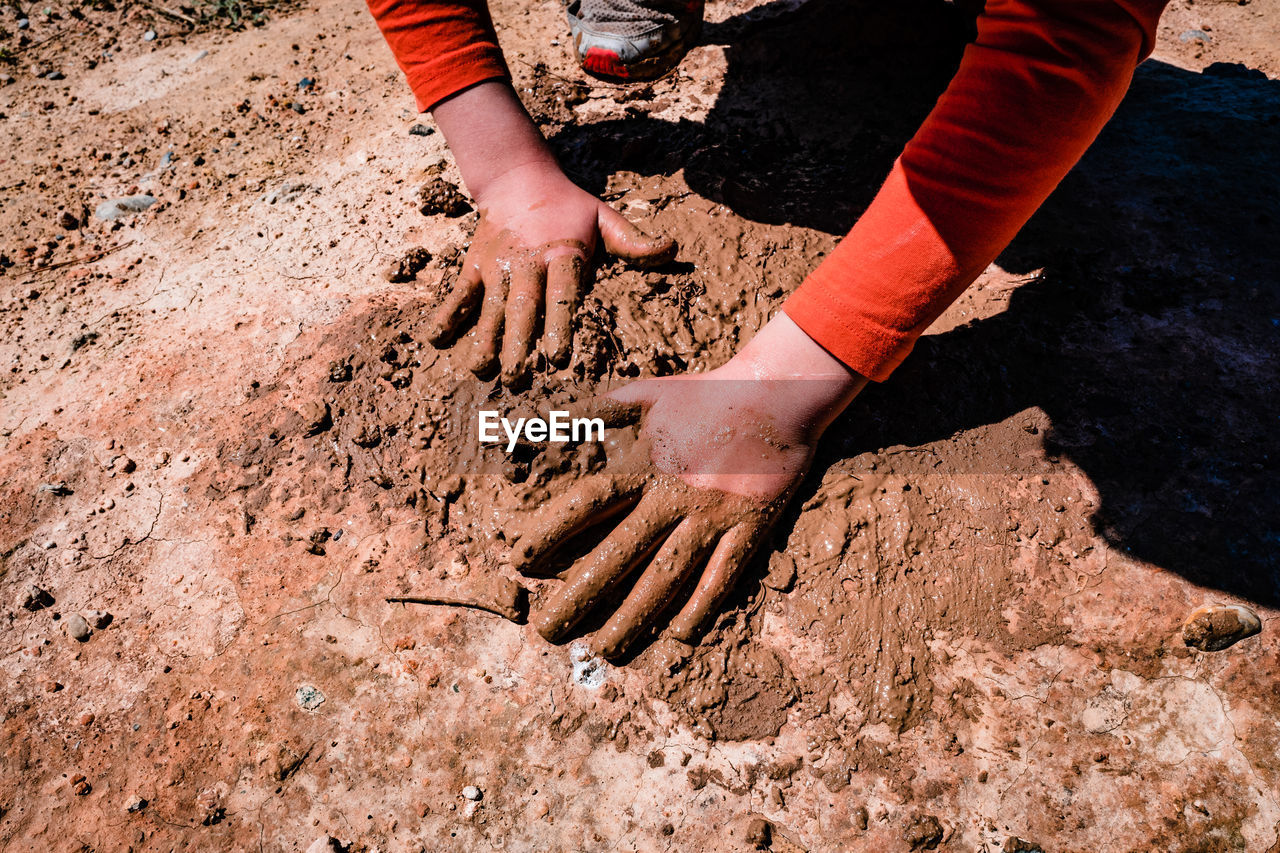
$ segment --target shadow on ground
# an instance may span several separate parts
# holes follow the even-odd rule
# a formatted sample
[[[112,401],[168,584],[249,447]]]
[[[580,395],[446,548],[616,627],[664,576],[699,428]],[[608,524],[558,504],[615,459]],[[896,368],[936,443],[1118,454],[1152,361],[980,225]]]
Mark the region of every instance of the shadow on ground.
[[[1051,417],[1047,451],[1081,466],[1102,494],[1092,522],[1112,546],[1202,584],[1273,607],[1280,605],[1280,503],[1276,489],[1280,418],[1280,283],[1276,201],[1280,196],[1280,83],[1240,66],[1216,65],[1199,74],[1150,60],[1139,69],[1130,94],[1093,149],[998,261],[1004,269],[1032,276],[1000,315],[925,339],[891,381],[870,390],[832,432],[817,470],[844,456],[893,445],[918,445],[1037,406]],[[683,167],[689,186],[749,219],[843,233],[870,200],[896,155],[947,83],[972,28],[972,20],[950,6],[921,0],[899,3],[814,0],[796,9],[782,1],[707,30],[705,40],[728,44],[728,76],[705,124],[638,118],[567,128],[553,140],[580,182],[598,193],[615,170],[669,174]]]

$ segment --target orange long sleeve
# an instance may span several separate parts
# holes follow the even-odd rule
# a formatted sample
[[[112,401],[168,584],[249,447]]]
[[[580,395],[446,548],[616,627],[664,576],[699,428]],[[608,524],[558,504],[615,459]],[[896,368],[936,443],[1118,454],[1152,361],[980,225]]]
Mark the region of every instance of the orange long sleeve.
[[[784,311],[813,339],[860,374],[882,382],[907,355],[919,336],[1000,253],[1091,144],[1126,92],[1137,64],[1150,52],[1163,0],[989,0],[979,18],[977,40],[967,48],[957,74],[894,165],[880,192],[846,237],[785,303]]]
[[[420,111],[426,111],[448,96],[485,80],[509,78],[509,72],[502,54],[485,0],[367,0],[369,8],[407,79]]]

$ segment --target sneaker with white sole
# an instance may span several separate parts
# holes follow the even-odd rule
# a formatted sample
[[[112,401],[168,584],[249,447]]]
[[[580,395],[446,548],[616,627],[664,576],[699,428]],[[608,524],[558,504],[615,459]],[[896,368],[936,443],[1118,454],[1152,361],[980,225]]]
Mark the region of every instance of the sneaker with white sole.
[[[571,0],[567,7],[567,14],[577,55],[584,71],[602,79],[627,82],[657,79],[673,70],[695,42],[701,30],[705,1],[701,0]]]

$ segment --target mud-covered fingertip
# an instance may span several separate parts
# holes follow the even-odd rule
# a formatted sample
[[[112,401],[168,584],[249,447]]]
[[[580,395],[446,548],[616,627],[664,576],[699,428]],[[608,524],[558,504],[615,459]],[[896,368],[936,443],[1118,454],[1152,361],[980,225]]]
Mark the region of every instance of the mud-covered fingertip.
[[[527,377],[529,371],[527,359],[522,358],[511,364],[503,366],[499,376],[501,384],[505,386],[510,386],[517,385]]]
[[[594,635],[590,642],[590,648],[596,654],[608,660],[616,659],[624,655],[631,644],[634,632],[612,629],[607,626]]]
[[[425,329],[425,336],[427,341],[434,347],[438,349],[445,349],[451,342],[451,336],[446,328],[438,323],[430,323]]]
[[[542,612],[530,613],[529,623],[539,635],[549,642],[555,643],[560,641],[565,636],[569,629],[569,625],[562,618]]]
[[[661,266],[669,263],[675,259],[679,249],[678,241],[666,235],[645,235],[645,237],[650,246],[642,248],[629,259],[629,263],[637,267],[648,268]]]
[[[476,377],[483,380],[493,379],[498,373],[500,368],[498,356],[493,346],[482,342],[477,342],[471,354],[469,368]]]
[[[548,334],[544,350],[548,363],[557,368],[563,368],[567,366],[570,360],[571,352],[571,340],[558,334]]]
[[[681,669],[692,655],[695,649],[695,643],[675,638],[667,631],[657,638],[650,648],[659,670],[668,673],[673,673]]]

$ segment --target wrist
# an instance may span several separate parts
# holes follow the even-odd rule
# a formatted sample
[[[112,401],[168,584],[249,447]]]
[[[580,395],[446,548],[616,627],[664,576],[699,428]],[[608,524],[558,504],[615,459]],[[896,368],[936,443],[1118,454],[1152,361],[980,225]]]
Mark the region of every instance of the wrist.
[[[837,359],[811,338],[784,313],[778,312],[728,363],[716,371],[724,378],[734,380],[753,380],[765,405],[782,414],[800,432],[815,440],[848,405],[869,381]]]
[[[519,159],[514,158],[511,162],[503,164],[473,189],[469,183],[468,187],[481,213],[510,205],[514,201],[518,207],[522,201],[532,204],[538,200],[547,198],[570,187],[576,188],[554,161],[548,162],[539,158]]]
[[[489,81],[464,90],[435,105],[433,114],[453,154],[469,193],[482,206],[500,192],[502,186],[512,184],[516,179],[545,181],[564,176],[544,138],[507,82]]]

